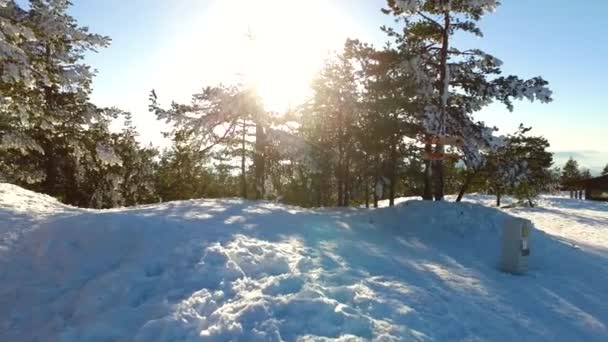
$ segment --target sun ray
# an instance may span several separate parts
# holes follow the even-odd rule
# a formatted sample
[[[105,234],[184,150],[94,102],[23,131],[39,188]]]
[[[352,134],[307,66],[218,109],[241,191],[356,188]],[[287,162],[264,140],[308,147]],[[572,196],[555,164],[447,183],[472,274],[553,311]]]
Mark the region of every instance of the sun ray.
[[[329,51],[339,49],[346,36],[341,28],[339,16],[326,1],[316,0],[307,1],[259,0],[257,1],[242,1],[240,9],[242,18],[247,25],[247,29],[252,35],[246,55],[246,80],[255,86],[269,109],[280,111],[300,102],[307,96],[310,82]]]

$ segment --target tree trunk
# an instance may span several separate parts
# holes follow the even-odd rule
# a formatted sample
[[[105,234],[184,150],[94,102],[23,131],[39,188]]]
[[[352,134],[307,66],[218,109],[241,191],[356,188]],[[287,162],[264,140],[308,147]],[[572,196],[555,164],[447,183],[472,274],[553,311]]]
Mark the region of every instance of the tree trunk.
[[[390,169],[389,182],[390,180],[389,189],[389,206],[394,206],[395,190],[396,181],[397,151],[396,142],[391,143],[390,165]]]
[[[336,168],[337,188],[337,196],[338,194],[337,202],[337,206],[342,206],[344,198],[344,183],[343,185],[344,180],[343,167],[343,154],[341,133],[338,138],[338,159]]]
[[[44,162],[45,178],[42,183],[43,193],[53,196],[57,196],[58,194],[56,190],[57,188],[57,176],[55,158],[57,157],[53,151],[53,145],[49,142],[47,146],[43,145],[44,154],[43,156]]]
[[[447,101],[449,93],[448,55],[449,46],[450,22],[450,16],[447,10],[444,13],[444,24],[442,32],[442,46],[440,52],[440,71],[439,86],[441,122],[440,134],[446,134],[447,130]],[[434,161],[435,167],[435,182],[436,180],[434,196],[436,201],[441,201],[444,197],[444,183],[443,160]],[[435,153],[444,154],[444,146],[441,144],[437,144]]]
[[[344,199],[343,206],[348,206],[350,205],[351,195],[351,185],[350,164],[350,159],[348,155],[345,156],[344,173]]]
[[[255,123],[256,131],[255,154],[254,161],[255,183],[256,189],[255,188],[256,199],[260,199],[264,198],[265,194],[264,184],[265,178],[265,134],[263,125],[259,121],[259,117]]]
[[[370,200],[369,195],[370,197],[369,190],[369,175],[367,171],[367,167],[369,166],[369,158],[366,154],[365,163],[365,168],[366,172],[364,173],[363,180],[365,203],[366,208],[369,208],[370,204]]]
[[[475,175],[475,173],[472,173],[468,174],[459,192],[456,202],[461,202],[462,199],[464,195],[471,183]]]
[[[344,201],[344,172],[343,174],[344,152],[343,140],[344,132],[342,112],[339,109],[336,113],[337,119],[337,143],[338,157],[336,169],[337,185],[338,198],[337,199],[337,206],[342,206]]]
[[[241,150],[242,148],[241,155],[241,195],[243,199],[247,199],[247,192],[246,169],[246,122],[244,118],[242,121],[242,131]]]
[[[337,206],[342,206],[343,200],[343,181],[341,173],[341,167],[342,166],[338,165],[337,172],[337,196],[338,194],[337,202]]]
[[[379,158],[377,155],[375,158],[375,164],[373,190],[373,196],[374,208],[378,208],[378,202],[379,200],[378,195],[376,190],[379,180]]]
[[[444,198],[444,166],[442,160],[437,160],[439,161],[434,161],[434,168],[435,168],[434,172],[435,176],[434,197],[435,201],[442,201]],[[436,147],[436,153],[440,154],[444,154],[444,146],[438,144]]]
[[[365,179],[364,184],[364,188],[365,204],[366,208],[369,208],[370,206],[369,189],[368,179]],[[365,178],[367,178],[366,176]]]
[[[534,208],[534,204],[531,198],[529,196],[527,197],[529,205],[531,208]]]
[[[316,187],[316,205],[317,207],[321,207],[322,205],[322,183],[320,179],[317,179],[317,181],[315,185]]]
[[[40,138],[46,143],[42,145],[44,152],[43,158],[44,162],[45,178],[42,182],[41,186],[42,188],[42,192],[49,195],[54,196],[56,195],[53,190],[56,183],[54,159],[54,153],[49,153],[49,149],[52,149],[53,145],[45,139],[45,135],[40,129]],[[51,86],[44,86],[44,92],[45,108],[47,113],[51,113],[53,108],[53,91]],[[45,45],[46,58],[46,62],[50,64],[50,54],[51,52],[49,44]]]
[[[496,193],[496,207],[500,207],[501,203],[501,194],[498,190]]]
[[[425,163],[424,180],[424,187],[423,200],[433,200],[432,177],[432,164],[430,160],[425,160],[424,165]],[[425,152],[428,153],[432,152],[432,148],[431,144],[425,144]]]
[[[43,188],[45,188],[45,193],[55,197],[59,196],[58,186],[57,182],[58,178],[56,160],[57,156],[52,151],[54,145],[51,141],[47,140],[43,132],[41,131],[41,137],[48,146],[42,146],[45,153],[43,157],[46,176],[43,182]],[[46,114],[49,115],[55,110],[55,92],[52,86],[48,86],[44,86],[44,95]],[[51,64],[51,48],[49,44],[45,44],[45,55],[47,64]],[[72,186],[76,186],[74,183]]]

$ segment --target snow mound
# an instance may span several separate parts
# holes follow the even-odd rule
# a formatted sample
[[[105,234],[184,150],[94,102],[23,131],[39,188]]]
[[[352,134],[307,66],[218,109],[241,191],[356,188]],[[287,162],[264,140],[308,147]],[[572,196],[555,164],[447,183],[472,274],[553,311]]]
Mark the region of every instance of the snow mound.
[[[2,200],[0,223],[25,222],[24,212],[42,213],[35,228],[23,229],[0,259],[0,341],[39,340],[84,341],[282,341],[505,340],[606,340],[608,310],[602,303],[607,303],[608,259],[566,245],[541,232],[533,231],[531,272],[525,276],[511,276],[496,270],[501,226],[508,214],[473,203],[436,203],[409,201],[392,208],[377,209],[308,210],[271,203],[234,200],[193,200],[114,210],[79,210],[61,205],[49,198],[3,184],[9,197]]]
[[[18,186],[6,183],[0,183],[0,259],[9,250],[14,242],[20,239],[21,236],[31,230],[35,230],[42,221],[51,216],[78,210],[61,203],[53,197],[24,189]]]
[[[50,196],[27,190],[15,185],[6,183],[0,183],[0,208],[5,211],[10,211],[14,213],[22,213],[32,215],[49,214],[68,207]]]

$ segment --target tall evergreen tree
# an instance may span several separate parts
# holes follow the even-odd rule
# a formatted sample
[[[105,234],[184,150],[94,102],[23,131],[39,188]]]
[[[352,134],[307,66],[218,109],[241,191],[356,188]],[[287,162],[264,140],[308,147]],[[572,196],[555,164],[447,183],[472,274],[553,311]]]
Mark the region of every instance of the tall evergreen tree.
[[[405,24],[402,32],[398,32],[391,28],[385,27],[385,31],[396,40],[404,54],[410,56],[410,62],[406,66],[413,70],[419,84],[421,100],[424,105],[424,110],[421,114],[426,135],[427,152],[431,152],[430,142],[432,137],[443,137],[450,136],[465,140],[460,148],[464,156],[465,163],[472,168],[483,162],[482,150],[495,146],[496,142],[492,135],[492,129],[473,119],[472,114],[495,100],[505,103],[512,110],[512,100],[526,98],[530,100],[551,101],[551,92],[546,88],[547,82],[539,77],[523,80],[515,76],[499,76],[501,61],[478,49],[460,50],[451,45],[452,37],[460,32],[483,36],[477,24],[482,15],[495,9],[499,2],[494,0],[387,0],[388,8],[383,12],[392,14]],[[442,200],[444,195],[443,164],[442,156],[445,148],[442,140],[438,139],[434,153],[439,156],[433,163],[427,163],[427,179],[434,173],[434,200]]]
[[[191,103],[188,105],[173,103],[170,109],[162,109],[157,100],[156,94],[153,90],[150,97],[150,110],[154,112],[158,118],[172,124],[175,131],[181,131],[192,148],[197,150],[203,155],[210,153],[212,149],[224,145],[231,145],[233,151],[240,148],[242,187],[242,197],[247,195],[246,171],[245,166],[248,155],[252,155],[254,167],[254,191],[258,199],[264,197],[265,134],[266,114],[256,93],[251,89],[243,89],[238,87],[221,85],[214,87],[205,87],[201,93],[193,95]],[[255,130],[253,143],[249,143],[250,126]],[[253,145],[253,151],[248,154],[247,149],[249,145]]]
[[[44,178],[44,174],[38,170],[27,160],[30,154],[43,154],[42,146],[33,139],[31,132],[31,119],[32,113],[40,111],[41,104],[39,99],[28,94],[36,87],[36,81],[45,79],[45,72],[36,66],[28,53],[27,47],[37,39],[27,22],[28,12],[19,6],[16,2],[12,1],[0,1],[0,146],[1,155],[0,159],[0,179],[29,184],[34,183]]]
[[[564,189],[570,191],[570,196],[573,197],[573,191],[577,190],[576,182],[581,181],[581,173],[578,162],[571,157],[566,163],[563,167],[562,170],[560,181],[561,184]]]
[[[152,146],[142,147],[137,140],[138,134],[132,120],[131,114],[127,112],[123,112],[124,118],[124,126],[122,132],[115,135],[113,147],[118,157],[121,161],[121,172],[120,176],[122,180],[121,185],[119,190],[122,195],[123,199],[122,205],[130,206],[145,203],[150,203],[158,200],[155,187],[156,158],[158,155],[158,150]]]
[[[192,145],[191,142],[190,132],[180,130],[173,133],[172,138],[172,146],[162,154],[158,166],[155,185],[158,195],[162,201],[168,201],[190,199],[207,197],[211,184],[211,177],[205,165],[206,158],[206,154]]]
[[[355,41],[347,41],[346,48],[346,54],[357,59],[359,82],[362,92],[359,106],[361,111],[356,125],[358,134],[357,139],[360,144],[360,148],[365,155],[365,163],[372,167],[362,169],[362,173],[372,174],[374,188],[380,189],[387,185],[388,191],[389,205],[394,205],[395,190],[398,184],[399,167],[402,163],[403,157],[401,152],[405,150],[404,137],[414,138],[421,132],[421,126],[415,114],[419,104],[416,100],[416,84],[412,81],[413,77],[402,67],[403,59],[401,54],[388,46],[381,50],[377,50],[372,46]],[[377,205],[378,194],[374,192],[374,204]]]
[[[343,54],[339,54],[328,60],[312,84],[313,95],[309,103],[305,106],[302,124],[306,139],[319,149],[316,156],[317,164],[323,169],[316,182],[318,194],[326,206],[328,197],[326,193],[331,186],[335,187],[337,196],[335,200],[338,206],[349,206],[352,196],[353,181],[352,166],[354,156],[355,126],[359,109],[358,108],[359,94],[355,80],[354,67],[351,60]],[[331,185],[328,175],[333,175],[333,181]]]
[[[3,23],[10,22],[14,27],[9,46],[18,47],[9,51],[10,58],[2,61],[0,84],[2,95],[0,134],[4,152],[0,159],[0,167],[4,177],[39,191],[50,194],[74,204],[82,202],[82,189],[75,189],[78,179],[85,177],[82,173],[89,167],[96,168],[95,161],[108,154],[99,154],[100,148],[91,148],[88,138],[107,128],[106,121],[112,119],[111,113],[97,108],[89,102],[93,72],[90,67],[81,62],[85,53],[109,45],[109,38],[88,32],[88,28],[79,26],[75,19],[67,14],[70,2],[63,0],[31,0],[27,10],[22,9],[12,1],[3,2],[0,11]],[[107,147],[107,142],[97,141],[96,145]],[[105,131],[104,138],[110,137]]]

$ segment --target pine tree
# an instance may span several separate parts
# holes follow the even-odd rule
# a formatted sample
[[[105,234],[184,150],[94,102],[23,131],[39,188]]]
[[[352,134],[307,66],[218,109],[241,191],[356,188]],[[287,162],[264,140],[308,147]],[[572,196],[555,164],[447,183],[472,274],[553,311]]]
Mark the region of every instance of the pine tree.
[[[95,167],[92,161],[99,157],[96,150],[85,147],[85,136],[95,123],[104,121],[106,112],[95,107],[88,101],[93,73],[89,67],[81,62],[85,53],[107,45],[109,38],[90,33],[87,28],[81,27],[67,12],[70,2],[62,0],[32,0],[27,10],[21,9],[13,2],[4,2],[0,10],[3,23],[7,20],[18,26],[9,38],[13,46],[9,59],[3,60],[2,75],[0,87],[4,101],[0,107],[0,133],[2,141],[2,149],[7,150],[0,159],[0,167],[6,178],[39,191],[50,194],[69,202],[77,201],[79,191],[74,188],[74,180],[82,175],[73,174],[83,170],[83,161],[91,161],[90,166]],[[94,153],[84,157],[83,153]],[[7,171],[6,165],[11,166]]]
[[[158,150],[151,146],[145,147],[141,147],[137,140],[138,134],[133,124],[131,114],[127,112],[123,112],[124,120],[124,127],[121,133],[116,135],[114,143],[114,149],[121,162],[121,175],[122,181],[120,191],[124,200],[121,205],[129,206],[146,203],[151,203],[158,200],[155,187],[156,158],[158,154]]]
[[[579,165],[577,161],[572,158],[570,158],[563,167],[560,181],[563,188],[570,191],[572,196],[572,191],[576,190],[577,188],[575,183],[581,180],[581,172],[579,169]]]
[[[529,204],[533,205],[532,199],[542,191],[547,189],[551,182],[550,168],[552,164],[552,154],[547,151],[549,144],[545,138],[538,136],[528,136],[527,133],[532,129],[521,125],[517,132],[507,137],[504,145],[489,154],[487,163],[484,169],[486,179],[490,188],[497,198],[497,206],[500,206],[500,199],[503,194],[513,194],[521,200],[527,200]]]
[[[424,195],[424,176],[423,171],[425,166],[421,156],[421,151],[415,144],[411,143],[407,145],[402,153],[404,160],[404,164],[401,176],[404,190],[403,193],[404,196],[420,196]]]
[[[150,97],[150,110],[156,114],[157,118],[173,124],[175,131],[183,132],[187,144],[202,155],[206,155],[212,152],[212,149],[227,145],[233,150],[240,149],[242,188],[241,194],[244,198],[247,194],[246,170],[245,166],[248,155],[252,156],[254,167],[254,189],[257,199],[264,197],[266,129],[266,114],[256,93],[251,89],[245,89],[235,86],[205,87],[201,93],[193,95],[190,105],[172,103],[170,110],[164,109],[158,103],[156,94],[153,90]],[[253,142],[249,138],[251,126],[255,132]],[[247,152],[249,145],[253,145],[253,151]]]
[[[52,194],[62,190],[57,189],[58,179],[60,171],[56,168],[55,156],[62,153],[73,154],[77,149],[79,132],[83,126],[100,119],[100,115],[105,112],[96,110],[88,101],[93,73],[89,66],[81,63],[85,52],[109,45],[109,38],[88,32],[87,27],[79,27],[74,18],[67,14],[70,3],[63,0],[31,0],[27,23],[36,34],[36,40],[28,45],[27,52],[37,69],[45,70],[45,79],[37,81],[36,92],[30,95],[41,99],[42,109],[31,117],[34,127],[33,134],[45,151],[43,160],[46,176],[43,186],[45,192]]]
[[[36,41],[36,37],[31,28],[27,26],[27,18],[28,12],[22,8],[14,1],[0,1],[0,35],[2,39],[0,43],[0,149],[3,155],[0,159],[0,178],[7,180],[29,184],[42,179],[44,175],[29,164],[26,158],[32,153],[43,153],[41,146],[34,140],[30,133],[30,120],[31,112],[41,107],[39,99],[28,94],[34,89],[37,80],[46,78],[44,70],[37,69],[27,52],[28,45]]]
[[[404,17],[405,29],[400,33],[391,28],[383,28],[385,32],[396,40],[404,54],[409,56],[409,63],[405,65],[413,70],[419,84],[421,100],[424,105],[424,111],[421,116],[426,134],[427,152],[431,152],[431,147],[428,141],[433,137],[452,136],[464,140],[460,149],[464,155],[464,160],[468,167],[474,169],[485,162],[481,151],[497,146],[497,142],[492,134],[492,129],[473,119],[472,114],[495,100],[505,103],[512,110],[512,100],[525,98],[530,100],[551,101],[551,92],[546,88],[547,82],[539,77],[523,80],[515,76],[499,76],[501,61],[494,57],[477,49],[461,50],[451,46],[451,38],[460,31],[479,36],[483,35],[476,24],[482,15],[495,9],[499,2],[494,0],[387,0],[388,8],[383,12],[393,14],[399,19]],[[442,200],[444,193],[443,161],[440,159],[427,164],[426,173],[428,178],[434,172],[434,200]],[[438,155],[443,155],[445,147],[441,140],[436,146],[434,152]]]
[[[353,179],[352,169],[356,119],[359,112],[358,107],[359,96],[352,61],[343,54],[338,54],[333,59],[328,59],[312,84],[313,96],[303,110],[302,123],[306,141],[317,147],[314,158],[320,167],[320,173],[315,182],[320,204],[327,205],[329,199],[334,196],[326,192],[333,186],[336,190],[335,203],[339,206],[349,206],[353,193]],[[329,179],[328,175],[333,175],[333,179]]]
[[[87,131],[83,134],[74,147],[74,158],[65,158],[73,163],[73,169],[59,168],[57,173],[64,177],[73,179],[73,184],[67,187],[67,195],[63,201],[79,206],[98,208],[110,208],[119,206],[124,203],[123,194],[120,190],[124,180],[122,176],[122,161],[115,149],[114,142],[117,138],[117,135],[109,131],[109,126],[113,120],[117,119],[121,112],[113,108],[106,108],[103,119],[93,123]]]
[[[0,5],[0,35],[2,39],[0,46],[0,180],[29,184],[34,183],[43,178],[44,174],[28,161],[28,156],[32,153],[43,153],[41,146],[28,133],[28,109],[37,103],[30,104],[32,99],[26,95],[27,91],[34,87],[36,72],[25,50],[26,44],[35,40],[34,32],[24,24],[27,12],[13,1],[2,1]]]
[[[211,177],[205,165],[205,153],[195,148],[190,142],[192,137],[188,136],[193,133],[185,131],[174,131],[173,136],[173,143],[170,149],[164,151],[159,162],[155,187],[159,196],[162,201],[182,200],[207,197],[209,188],[211,185]]]
[[[394,205],[395,190],[398,184],[399,166],[403,157],[400,152],[405,150],[404,137],[415,138],[421,127],[415,115],[418,104],[415,100],[416,95],[416,84],[411,81],[414,77],[401,67],[403,60],[398,51],[388,46],[381,50],[376,50],[373,46],[350,40],[346,43],[345,54],[357,60],[359,83],[362,90],[360,106],[361,110],[356,127],[356,140],[360,144],[359,149],[365,156],[363,162],[371,167],[363,168],[358,172],[372,176],[373,188],[381,188],[388,187],[389,206]],[[374,191],[374,205],[377,207],[378,193]]]
[[[601,173],[603,175],[608,175],[608,163],[603,169]]]

